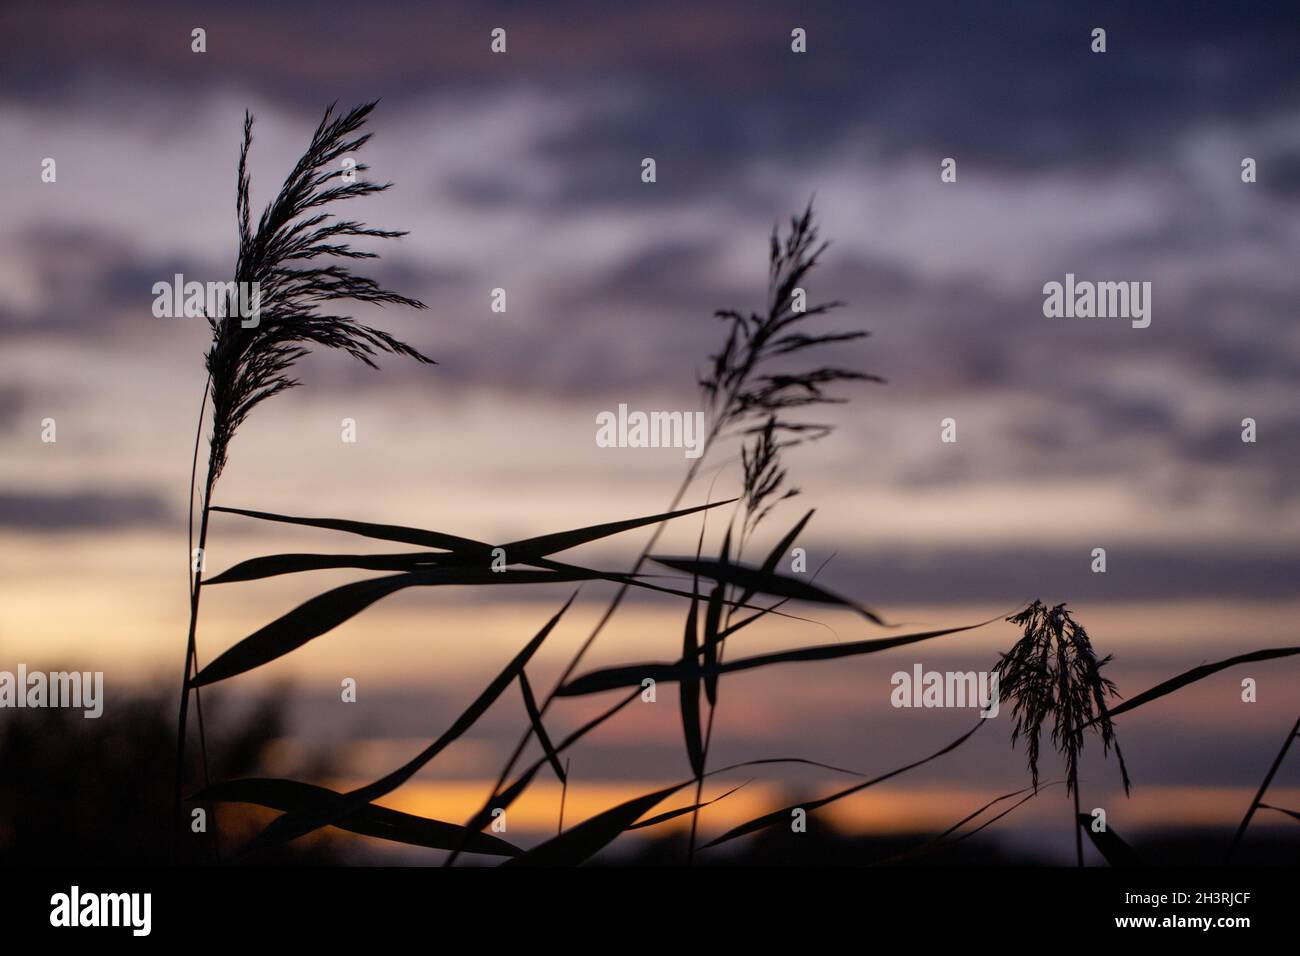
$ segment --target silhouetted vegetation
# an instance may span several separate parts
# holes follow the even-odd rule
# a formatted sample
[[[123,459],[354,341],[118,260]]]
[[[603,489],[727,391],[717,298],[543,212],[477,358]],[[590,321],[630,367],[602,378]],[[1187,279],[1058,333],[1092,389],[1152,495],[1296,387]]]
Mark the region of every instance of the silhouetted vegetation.
[[[334,518],[291,516],[211,504],[211,494],[235,427],[251,407],[292,383],[284,374],[308,343],[346,350],[366,362],[373,348],[419,357],[413,349],[344,317],[316,315],[314,304],[331,299],[419,304],[334,267],[288,269],[286,261],[361,254],[328,240],[342,235],[395,236],[350,222],[327,226],[310,209],[340,199],[379,191],[384,186],[325,187],[336,174],[325,165],[365,144],[365,136],[349,141],[371,109],[365,106],[336,121],[327,114],[304,157],[254,233],[250,231],[247,194],[248,122],[239,166],[240,278],[266,280],[262,327],[253,334],[217,323],[208,362],[216,417],[199,535],[202,548],[211,511],[414,546],[419,550],[382,554],[278,554],[243,561],[208,582],[227,584],[329,568],[388,572],[327,590],[247,636],[203,667],[192,666],[201,575],[194,576],[186,688],[195,690],[243,674],[315,640],[389,595],[410,587],[472,586],[609,581],[619,586],[605,612],[568,662],[552,690],[539,699],[526,672],[535,654],[561,623],[573,596],[537,631],[451,726],[412,759],[370,784],[342,793],[292,779],[235,778],[204,786],[195,799],[261,805],[281,814],[241,849],[265,853],[329,826],[449,852],[449,865],[463,853],[506,858],[509,865],[576,865],[591,859],[681,791],[694,787],[693,803],[658,818],[692,814],[692,824],[676,861],[696,858],[697,819],[705,779],[767,764],[802,763],[853,775],[858,781],[831,794],[765,813],[703,844],[701,851],[753,834],[747,855],[773,862],[787,855],[826,862],[854,857],[859,840],[818,837],[793,850],[776,832],[796,808],[809,813],[954,752],[983,726],[983,721],[942,748],[893,770],[868,774],[827,767],[803,755],[785,755],[710,770],[708,761],[724,675],[750,669],[863,656],[982,627],[993,622],[810,646],[726,660],[727,638],[758,621],[794,616],[782,607],[791,602],[847,610],[871,627],[889,628],[881,613],[857,599],[835,594],[815,584],[816,573],[784,572],[781,564],[814,515],[810,510],[753,561],[747,555],[777,505],[793,496],[783,455],[791,446],[827,435],[828,426],[787,417],[794,411],[841,400],[829,387],[877,377],[808,358],[808,352],[860,339],[863,331],[820,332],[807,324],[840,303],[806,304],[806,288],[823,253],[811,205],[770,239],[767,305],[763,313],[719,312],[728,332],[701,383],[710,421],[702,456],[694,460],[664,513],[494,543],[443,531]],[[1111,719],[1235,663],[1299,654],[1300,647],[1271,649],[1192,669],[1118,706],[1084,629],[1059,605],[1051,612],[1036,602],[1009,620],[1024,627],[1024,636],[1002,660],[1003,696],[1015,703],[1016,731],[1027,737],[1032,786],[997,797],[921,848],[876,839],[871,849],[914,860],[965,845],[956,858],[973,852],[966,841],[1038,794],[1038,733],[1047,721],[1066,762],[1066,787],[1078,802],[1077,762],[1089,727],[1120,756]],[[517,847],[482,831],[544,772],[566,780],[561,755],[638,698],[649,681],[657,688],[676,685],[688,777],[573,824],[532,848]],[[392,813],[373,803],[409,780],[470,728],[513,686],[518,685],[523,733],[479,811],[465,825]],[[685,623],[677,660],[623,664],[578,674],[583,658],[633,587],[681,599]],[[725,441],[739,442],[740,498],[680,507],[708,454]],[[556,558],[565,551],[644,527],[652,536],[626,571],[597,569]],[[561,740],[547,730],[548,712],[556,700],[616,691],[614,704]],[[702,522],[694,555],[653,554],[664,524],[693,515]],[[1126,845],[1113,833],[1098,849],[1118,859]],[[541,756],[519,771],[524,752],[536,738]],[[640,571],[650,560],[676,574],[667,578]],[[715,511],[723,526],[710,538],[707,523]]]
[[[56,708],[11,710],[0,725],[0,861],[7,866],[92,865],[158,865],[167,863],[172,799],[170,783],[175,731],[170,704],[161,697],[114,697],[114,704],[97,719],[84,719],[80,711]],[[277,696],[261,701],[241,715],[209,699],[208,743],[212,753],[211,772],[223,778],[265,774],[270,748],[284,732],[283,708]],[[259,828],[259,814],[234,805],[219,809],[195,805],[209,814],[220,813],[220,820],[207,819],[207,833],[196,833],[179,844],[182,862],[216,863],[218,848],[212,836],[217,824],[230,839],[245,839]],[[338,860],[328,839],[279,847],[261,862],[328,863]],[[314,760],[301,770],[314,775],[328,772],[328,765]],[[192,828],[192,816],[183,823]]]

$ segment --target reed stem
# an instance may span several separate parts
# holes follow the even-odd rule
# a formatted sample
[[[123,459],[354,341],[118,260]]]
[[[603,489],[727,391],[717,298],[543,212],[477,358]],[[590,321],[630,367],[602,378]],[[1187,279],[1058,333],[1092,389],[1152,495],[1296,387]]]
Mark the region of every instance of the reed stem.
[[[1076,785],[1074,789],[1074,828],[1076,840],[1076,846],[1077,866],[1082,869],[1084,865],[1082,837],[1082,829],[1080,825],[1080,798],[1076,780]]]
[[[193,674],[196,651],[196,631],[202,583],[202,572],[206,551],[206,540],[209,521],[211,482],[209,481],[204,495],[198,546],[201,556],[194,574],[194,585],[192,593],[185,662],[182,681],[178,723],[176,766],[174,789],[174,815],[177,829],[174,835],[178,835],[182,816],[181,810],[184,769],[184,761],[190,686],[190,679]]]
[[[589,649],[617,610],[630,587],[625,581],[619,587],[613,598],[592,631],[579,648],[538,708],[538,717],[544,717],[558,691],[572,675]],[[710,447],[718,434],[720,423],[716,421],[703,445],[701,455],[693,461],[666,511],[676,510],[696,477],[701,463],[706,459]],[[517,763],[533,734],[533,729],[530,722],[496,781],[489,799],[480,813],[490,808]],[[632,567],[629,576],[637,573],[661,536],[665,524],[661,523],[656,526],[651,537],[639,554]],[[463,848],[459,847],[450,854],[444,865],[453,866]]]
[[[190,617],[185,664],[182,682],[178,727],[172,835],[172,862],[178,862],[178,841],[182,823],[182,798],[189,689],[189,680],[195,670],[197,620],[203,568],[206,557],[206,538],[209,518],[210,500],[214,477],[210,466],[205,485],[199,542],[201,558],[196,568],[192,562],[194,553],[193,520],[195,482],[204,415],[211,388],[211,374],[206,381],[197,421],[191,472],[188,515],[189,533],[187,565],[191,570],[189,574]],[[205,729],[202,714],[201,699],[196,699],[196,704],[205,780],[208,784],[208,760]]]
[[[1249,808],[1235,834],[1225,862],[1230,864],[1255,812],[1259,808],[1264,796],[1292,743],[1300,733],[1300,716],[1288,733],[1287,737],[1268,772],[1261,784]]]

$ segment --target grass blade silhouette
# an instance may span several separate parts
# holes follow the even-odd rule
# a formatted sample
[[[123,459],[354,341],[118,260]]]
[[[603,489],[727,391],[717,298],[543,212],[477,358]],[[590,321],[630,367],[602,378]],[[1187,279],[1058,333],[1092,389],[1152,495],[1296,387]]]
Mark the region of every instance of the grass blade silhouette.
[[[212,661],[191,679],[191,687],[199,687],[235,676],[270,662],[298,648],[349,620],[379,600],[408,587],[461,586],[489,586],[564,583],[598,580],[614,580],[657,592],[689,597],[687,593],[612,573],[537,559],[547,570],[505,568],[497,570],[456,560],[450,567],[435,566],[399,574],[342,585],[308,600],[245,638]]]
[[[1298,717],[1288,734],[1272,765],[1263,780],[1254,798],[1235,834],[1227,855],[1227,863],[1231,861],[1251,821],[1256,810],[1260,805],[1274,777],[1281,766],[1291,745],[1300,733],[1300,717]]]
[[[1258,805],[1260,809],[1267,809],[1282,813],[1300,822],[1300,812],[1276,806],[1262,803]]]
[[[707,672],[724,674],[784,663],[829,660],[873,653],[982,627],[1001,618],[993,618],[978,624],[947,628],[893,637],[826,645],[818,645],[738,659],[718,664]],[[557,696],[580,696],[640,684],[643,679],[650,678],[659,683],[678,681],[691,670],[684,661],[671,663],[648,663],[619,666],[590,672],[574,679],[558,689]]]
[[[742,588],[747,593],[756,592],[808,602],[830,604],[851,609],[880,626],[884,621],[872,610],[810,583],[737,563],[706,559],[701,560],[685,557],[651,556],[651,560],[670,568]]]
[[[742,788],[747,784],[741,784],[710,800],[692,804],[659,814],[655,816],[628,826],[627,831],[652,827],[657,825],[682,816],[695,813],[733,794]]]
[[[1119,837],[1109,826],[1099,833],[1092,828],[1092,816],[1081,812],[1076,818],[1077,824],[1091,839],[1094,846],[1110,866],[1116,868],[1138,868],[1146,865],[1131,846]]]
[[[277,659],[350,619],[377,601],[409,585],[409,575],[395,575],[344,585],[313,598],[247,637],[214,659],[190,680],[191,687],[200,687],[235,676]]]
[[[213,585],[253,581],[281,575],[317,570],[344,569],[405,571],[441,563],[439,559],[448,556],[430,552],[407,552],[405,553],[365,555],[352,554],[344,555],[297,553],[265,556],[246,560],[207,580],[206,585]]]
[[[559,780],[567,785],[567,775],[559,760],[558,755],[542,721],[532,689],[525,669],[519,671],[519,683],[526,711],[539,742]]]
[[[702,649],[703,655],[704,690],[710,706],[716,706],[717,693],[720,635],[720,630],[724,597],[724,585],[719,584],[715,586],[709,597],[706,610]]]
[[[523,852],[519,847],[489,834],[466,832],[464,826],[405,813],[367,803],[335,826],[353,833],[425,848],[447,850],[463,843],[466,851],[479,854],[514,857]],[[250,778],[219,783],[203,789],[192,798],[197,801],[232,802],[251,804],[285,812],[301,810],[321,801],[342,797],[336,791],[303,782],[283,779]]]
[[[781,559],[786,553],[813,516],[815,509],[810,509],[777,544],[770,552],[759,570],[761,575],[768,576],[774,575]],[[754,590],[747,588],[742,591],[740,602],[744,603],[754,596]]]
[[[1050,783],[1041,786],[1036,790],[1030,789],[1029,793],[1024,796],[1010,807],[1002,811],[981,825],[942,844],[938,848],[954,845],[964,841],[976,835],[1004,818],[1054,784]]]
[[[639,818],[669,796],[696,782],[695,777],[676,784],[626,801],[583,822],[506,862],[502,866],[575,866],[590,858],[633,826]],[[703,776],[709,777],[738,769],[767,764],[805,764],[848,773],[852,772],[801,758],[765,758],[722,767]],[[680,812],[690,812],[695,808],[686,808]]]
[[[627,830],[643,815],[663,800],[687,786],[693,779],[635,798],[588,819],[553,838],[505,862],[501,866],[575,866],[590,858]]]
[[[532,557],[546,556],[613,535],[730,504],[736,499],[729,499],[684,509],[674,510],[655,515],[595,525],[573,530],[548,534],[501,545],[510,561],[516,560],[514,554],[519,553]]]
[[[498,779],[489,798],[465,826],[467,830],[477,832],[490,823],[495,810],[508,810],[515,800],[524,792],[536,775],[549,761],[549,757],[544,757],[521,773],[515,782],[506,787],[504,779]],[[615,704],[587,722],[565,738],[555,748],[556,754],[562,753],[570,746],[615,715],[639,697],[641,692],[639,687]],[[520,753],[529,738],[525,737],[518,747]]]
[[[702,846],[701,850],[710,848],[775,825],[788,823],[794,810],[802,809],[809,813],[930,762],[956,749],[965,743],[986,721],[981,720],[971,729],[941,749],[921,759],[819,799],[790,805],[755,818],[730,830]]]
[[[684,629],[683,646],[683,661],[687,662],[685,673],[679,683],[680,710],[685,744],[690,765],[694,775],[699,776],[703,771],[703,756],[700,711],[700,686],[698,662],[698,600],[693,596]]]
[[[471,728],[518,676],[576,598],[576,591],[564,605],[542,628],[461,715],[446,732],[406,764],[377,781],[356,790],[320,801],[286,814],[274,821],[255,839],[246,852],[250,852],[275,843],[291,840],[348,817],[368,803],[380,798],[403,784],[447,747]]]
[[[938,835],[920,846],[891,856],[877,862],[872,865],[885,865],[918,857],[953,845],[984,828],[980,827],[970,833],[949,841],[950,837],[968,823],[976,819],[998,804],[1026,793],[1035,796],[1032,786],[998,796],[967,815]],[[988,822],[993,823],[1000,818],[1001,814]]]
[[[994,798],[947,829],[937,836],[933,842],[938,843],[950,836],[966,824],[977,818],[990,809],[1000,803],[1018,796],[1032,790],[1032,787],[1026,787],[1015,791],[1004,794]]]
[[[704,689],[710,708],[716,706],[718,676],[716,668],[719,661],[720,629],[722,625],[723,608],[726,588],[725,584],[719,582],[712,590],[707,603],[704,627],[703,642]],[[728,526],[721,549],[719,563],[725,566],[730,564],[731,536],[732,528]],[[684,655],[682,660],[691,660],[694,658]],[[698,581],[698,575],[693,579]]]
[[[369,538],[418,545],[435,549],[476,553],[489,553],[492,546],[486,543],[442,532],[404,526],[373,523],[335,518],[313,518],[289,516],[274,513],[214,505],[211,510],[243,516],[271,522],[291,524],[345,532]]]
[[[506,569],[498,572],[485,569],[454,569],[400,574],[342,585],[311,599],[245,638],[209,663],[192,679],[191,686],[200,687],[252,670],[287,654],[344,623],[381,599],[410,586],[501,585],[584,581],[600,576],[596,573],[531,571]]]
[[[213,506],[211,510],[276,522],[342,531],[370,538],[413,544],[449,551],[473,554],[490,554],[494,547],[504,548],[509,562],[516,563],[523,558],[515,556],[542,557],[627,531],[728,504],[729,500],[654,515],[584,527],[496,545],[442,532],[395,525],[380,524],[335,518],[306,518],[228,507]]]
[[[1203,679],[1221,670],[1240,664],[1275,659],[1300,654],[1300,646],[1293,646],[1261,650],[1237,656],[1210,664],[1201,665],[1169,679],[1126,701],[1109,709],[1110,716],[1114,717],[1174,692],[1190,684]]]

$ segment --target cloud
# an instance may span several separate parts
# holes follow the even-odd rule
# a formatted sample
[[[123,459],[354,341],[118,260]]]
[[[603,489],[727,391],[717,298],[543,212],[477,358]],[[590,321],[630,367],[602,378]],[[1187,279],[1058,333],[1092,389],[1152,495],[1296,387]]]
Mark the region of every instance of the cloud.
[[[733,0],[704,7],[687,0],[619,4],[595,8],[572,0],[539,6],[507,2],[475,4],[396,2],[386,4],[382,16],[360,16],[346,3],[158,3],[147,17],[122,17],[93,3],[46,4],[30,0],[7,4],[5,30],[11,41],[0,74],[6,96],[57,103],[81,98],[107,72],[122,86],[156,90],[161,84],[195,93],[239,86],[258,96],[310,114],[318,109],[322,90],[364,90],[404,104],[426,96],[430,88],[461,92],[523,83],[565,91],[612,83],[641,87],[660,122],[653,138],[670,153],[696,162],[714,185],[727,182],[734,161],[756,153],[801,156],[862,125],[891,131],[881,148],[890,156],[947,149],[977,163],[1021,170],[1068,163],[1105,167],[1141,156],[1191,125],[1277,113],[1300,104],[1300,82],[1293,68],[1300,46],[1285,5],[1258,4],[1229,10],[1168,0],[1135,6],[1114,0],[1077,11],[1051,3],[1030,9],[920,0],[903,6],[842,1],[794,11]],[[646,139],[644,125],[629,115],[556,137],[557,156],[578,150],[623,152]],[[799,57],[789,51],[790,29],[797,24],[808,31],[809,52]],[[489,30],[506,27],[510,51],[502,57],[489,53]],[[1090,30],[1099,23],[1109,30],[1109,53],[1089,52]],[[201,23],[208,32],[208,54],[190,52],[190,30]],[[610,186],[598,176],[581,180],[594,196]]]
[[[768,230],[816,194],[830,251],[809,293],[850,303],[823,325],[870,329],[873,337],[834,358],[888,379],[844,419],[854,439],[885,432],[872,480],[899,488],[1094,481],[1146,502],[1235,500],[1241,508],[1274,507],[1300,497],[1294,382],[1300,374],[1300,331],[1293,322],[1300,229],[1295,224],[1300,84],[1292,68],[1299,40],[1275,9],[1222,12],[1167,3],[1101,6],[1081,15],[932,3],[871,9],[848,3],[798,11],[811,53],[789,54],[790,17],[775,8],[679,3],[590,7],[502,4],[475,9],[397,3],[373,19],[339,6],[179,5],[125,25],[94,6],[10,5],[13,56],[0,65],[0,105],[30,155],[60,155],[58,187],[12,177],[0,183],[15,212],[0,240],[0,332],[42,363],[41,346],[93,341],[101,375],[77,380],[87,395],[120,393],[128,354],[192,368],[204,330],[173,324],[163,336],[149,311],[152,283],[176,273],[225,278],[234,253],[230,195],[239,119],[246,104],[258,114],[254,198],[264,202],[337,89],[384,97],[369,152],[377,174],[398,184],[357,213],[377,225],[412,230],[372,265],[378,278],[429,303],[428,313],[358,309],[357,318],[391,330],[439,360],[434,370],[390,362],[380,376],[329,358],[312,359],[310,382],[339,381],[397,409],[414,394],[489,391],[517,402],[540,394],[586,420],[594,403],[661,395],[693,403],[696,374],[721,340],[714,309],[762,307]],[[1153,327],[1043,318],[1040,286],[1065,274],[1153,280]],[[959,408],[961,442],[940,455],[930,433]],[[511,32],[507,57],[487,53],[487,30],[501,23]],[[1257,188],[1239,183],[1239,158],[1248,152],[1261,161]],[[1110,53],[1086,52],[1093,19],[1109,28]],[[938,183],[937,158],[959,157],[959,183]],[[1260,442],[1243,447],[1236,436],[1243,416],[1260,422]],[[189,29],[207,27],[210,53],[189,53]],[[639,182],[641,156],[659,158],[659,182]],[[508,289],[509,313],[488,310],[491,289]],[[15,358],[0,375],[26,375]]]
[[[0,529],[30,532],[44,532],[107,531],[141,527],[174,527],[179,520],[172,512],[163,497],[149,492],[115,492],[77,491],[58,493],[14,491],[0,492]]]
[[[181,255],[156,257],[140,252],[125,234],[92,227],[77,227],[65,224],[29,225],[1,238],[11,267],[30,288],[20,295],[0,296],[0,337],[18,335],[43,337],[70,336],[111,338],[136,332],[143,337],[155,335],[160,321],[152,315],[153,283],[170,280],[177,272],[192,278],[220,276],[220,272]]]
[[[19,386],[5,383],[0,385],[0,430],[6,430],[13,427],[17,421],[20,413],[28,404],[29,398],[26,390]]]
[[[940,548],[924,551],[840,552],[819,576],[818,582],[882,607],[910,604],[952,604],[1005,601],[1013,603],[1039,597],[1046,601],[1096,602],[1187,599],[1252,600],[1291,599],[1295,594],[1295,581],[1300,579],[1300,555],[1269,549],[1247,548],[1210,540],[1173,546],[1154,544],[1107,546],[1107,572],[1092,573],[1092,549],[1106,546],[1104,541],[1081,543],[1074,547],[1036,547]]]

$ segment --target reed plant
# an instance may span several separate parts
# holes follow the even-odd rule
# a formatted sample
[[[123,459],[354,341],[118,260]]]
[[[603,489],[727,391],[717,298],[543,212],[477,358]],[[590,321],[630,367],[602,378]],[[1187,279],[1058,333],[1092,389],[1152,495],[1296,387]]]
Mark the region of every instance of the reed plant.
[[[215,319],[206,365],[213,412],[207,474],[202,486],[199,549],[206,547],[209,515],[215,512],[404,545],[410,550],[376,554],[273,554],[242,561],[206,582],[220,586],[330,568],[382,572],[322,592],[259,628],[199,668],[195,645],[202,571],[194,571],[178,738],[177,805],[179,811],[189,693],[258,668],[324,636],[390,595],[415,587],[561,584],[570,594],[446,729],[404,763],[370,783],[342,792],[306,781],[262,777],[203,783],[194,800],[255,804],[280,814],[240,852],[249,855],[328,827],[444,852],[448,866],[465,853],[521,864],[582,864],[624,834],[691,815],[687,859],[695,859],[700,812],[735,789],[705,801],[704,782],[738,771],[778,765],[808,766],[855,778],[851,784],[798,806],[808,814],[955,752],[987,722],[982,720],[946,745],[894,769],[873,773],[832,766],[803,755],[775,756],[712,769],[708,766],[721,685],[726,674],[869,655],[986,627],[1004,615],[971,624],[900,634],[872,607],[819,586],[815,574],[785,573],[781,561],[811,523],[812,509],[772,541],[759,562],[749,557],[779,506],[796,495],[785,457],[791,448],[830,434],[830,426],[801,417],[811,408],[845,400],[834,387],[879,378],[813,356],[864,337],[862,330],[823,331],[813,321],[841,306],[833,301],[806,306],[806,286],[827,248],[819,238],[811,204],[769,240],[767,298],[762,312],[719,311],[725,334],[700,381],[709,421],[703,454],[692,461],[664,512],[501,542],[439,530],[334,517],[295,516],[212,504],[212,496],[237,428],[257,404],[296,384],[290,369],[313,346],[342,349],[368,365],[381,352],[431,361],[391,335],[319,309],[334,300],[423,307],[336,262],[372,256],[349,245],[352,238],[392,239],[401,235],[317,212],[328,204],[385,190],[389,185],[342,181],[335,161],[362,148],[368,137],[359,134],[373,103],[338,117],[328,110],[303,156],[253,230],[250,218],[248,155],[253,121],[246,119],[236,195],[241,237],[236,279],[262,284],[264,321],[255,330]],[[1126,791],[1128,776],[1111,720],[1231,666],[1299,654],[1300,647],[1273,648],[1195,667],[1119,704],[1085,630],[1061,604],[1051,610],[1037,600],[1008,619],[1024,632],[998,666],[1016,721],[1013,737],[1026,737],[1032,785],[995,798],[940,836],[940,844],[976,833],[1038,793],[1039,732],[1047,724],[1066,761],[1066,785],[1078,808],[1079,760],[1088,729],[1116,751]],[[649,681],[657,688],[676,686],[688,776],[567,827],[529,849],[483,831],[544,773],[553,773],[568,796],[568,751],[639,698]],[[518,689],[522,732],[480,808],[463,824],[398,813],[375,802],[405,784],[469,731],[512,688]],[[633,588],[680,601],[686,619],[677,659],[627,662],[578,673],[586,654]],[[785,608],[788,603],[846,611],[883,635],[735,657],[725,655],[729,638],[760,621],[800,619]],[[547,694],[538,697],[528,671],[540,648],[558,630],[584,582],[616,584],[612,597]],[[682,506],[708,456],[725,443],[740,450],[726,463],[738,465],[739,497]],[[643,528],[651,534],[624,570],[591,567],[559,557],[573,548]],[[565,735],[558,734],[552,709],[559,701],[612,693],[612,703]],[[702,523],[693,555],[656,554],[663,527],[691,515]],[[794,807],[782,807],[742,823],[698,847],[700,852],[787,822]],[[706,546],[707,516],[730,505],[716,548]],[[685,806],[655,814],[658,805],[693,786],[694,798]],[[1000,804],[1018,797],[1019,801],[963,835],[957,831]],[[535,760],[523,761],[531,742],[537,745]],[[668,574],[643,572],[648,561]]]
[[[325,112],[303,154],[254,226],[251,217],[251,176],[248,165],[254,120],[246,111],[237,172],[236,203],[239,243],[235,269],[235,283],[255,284],[260,291],[258,323],[239,321],[232,303],[208,318],[212,339],[204,360],[207,372],[197,431],[201,434],[207,404],[211,409],[206,476],[202,482],[197,555],[193,551],[193,517],[199,442],[197,433],[190,487],[191,552],[190,611],[178,720],[174,810],[180,811],[191,681],[196,671],[196,637],[213,491],[228,461],[231,444],[239,427],[259,404],[300,383],[290,375],[294,366],[312,347],[341,350],[373,368],[379,351],[408,357],[425,364],[433,361],[389,334],[332,311],[333,303],[359,302],[425,309],[422,302],[388,289],[349,268],[346,262],[376,258],[377,253],[353,247],[354,239],[397,239],[406,233],[373,228],[355,220],[338,218],[327,206],[387,191],[392,185],[356,178],[370,168],[362,162],[345,167],[340,161],[362,150],[371,134],[361,132],[376,103],[367,103],[338,116],[333,105]]]

